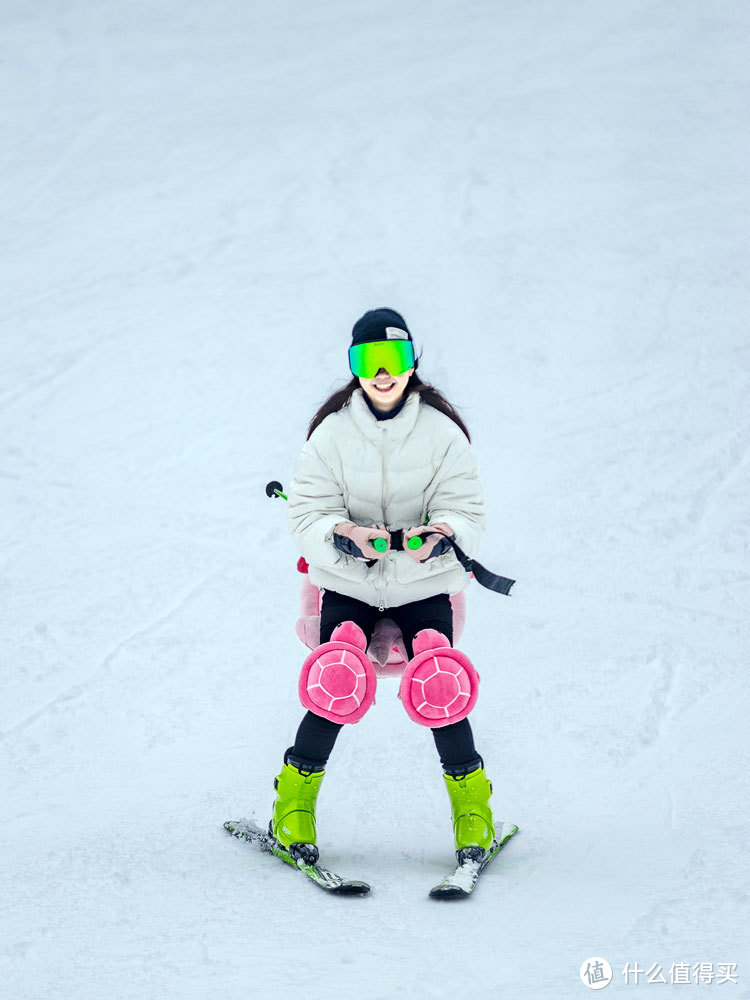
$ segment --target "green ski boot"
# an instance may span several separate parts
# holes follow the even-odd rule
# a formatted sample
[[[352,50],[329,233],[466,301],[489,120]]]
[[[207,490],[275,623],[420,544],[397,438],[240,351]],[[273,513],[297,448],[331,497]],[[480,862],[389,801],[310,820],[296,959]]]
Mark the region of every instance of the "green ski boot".
[[[319,855],[316,840],[315,806],[318,794],[325,772],[321,770],[308,772],[290,761],[287,755],[280,774],[275,779],[276,798],[273,808],[273,817],[269,825],[269,833],[296,861],[301,859],[308,864],[316,864]]]
[[[494,823],[489,801],[492,790],[492,786],[482,766],[465,775],[452,775],[445,772],[444,777],[451,802],[455,845],[457,857],[461,864],[466,857],[481,858],[492,845],[495,839]]]

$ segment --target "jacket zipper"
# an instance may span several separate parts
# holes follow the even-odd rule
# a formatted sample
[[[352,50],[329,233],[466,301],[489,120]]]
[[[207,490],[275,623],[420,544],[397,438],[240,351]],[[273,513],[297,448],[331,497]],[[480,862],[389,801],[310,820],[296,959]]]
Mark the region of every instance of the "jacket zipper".
[[[386,455],[386,448],[388,439],[385,426],[381,425],[383,437],[382,458],[382,485],[381,500],[382,522],[387,528],[385,510],[386,486],[386,472],[387,468]],[[386,604],[386,587],[384,577],[385,568],[384,563],[381,559],[380,574],[382,586],[379,609],[381,613],[385,610]]]

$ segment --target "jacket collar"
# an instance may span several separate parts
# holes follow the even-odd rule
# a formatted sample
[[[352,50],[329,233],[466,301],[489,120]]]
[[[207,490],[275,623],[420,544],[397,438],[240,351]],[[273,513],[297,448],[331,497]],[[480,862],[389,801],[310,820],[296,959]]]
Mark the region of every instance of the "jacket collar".
[[[406,400],[401,410],[390,420],[378,421],[368,406],[361,389],[357,389],[352,394],[349,405],[349,410],[356,425],[369,439],[376,441],[382,440],[383,434],[387,434],[390,440],[402,440],[414,429],[419,411],[420,403],[419,394],[411,393]]]

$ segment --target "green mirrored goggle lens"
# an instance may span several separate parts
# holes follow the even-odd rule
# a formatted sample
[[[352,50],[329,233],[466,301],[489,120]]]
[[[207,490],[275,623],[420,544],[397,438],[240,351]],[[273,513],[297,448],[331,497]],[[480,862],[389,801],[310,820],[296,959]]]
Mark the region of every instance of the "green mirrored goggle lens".
[[[349,357],[350,369],[355,376],[368,379],[374,378],[378,371],[383,367],[391,376],[397,376],[406,372],[413,367],[415,362],[413,344],[410,340],[391,340],[357,344],[349,348]]]

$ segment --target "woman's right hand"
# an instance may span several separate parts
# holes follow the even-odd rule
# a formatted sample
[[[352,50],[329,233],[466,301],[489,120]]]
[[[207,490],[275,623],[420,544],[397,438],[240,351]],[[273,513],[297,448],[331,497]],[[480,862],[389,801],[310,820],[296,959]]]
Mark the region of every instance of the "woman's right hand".
[[[370,528],[360,526],[350,522],[343,522],[336,525],[333,530],[333,542],[335,547],[346,554],[355,558],[367,561],[381,559],[386,553],[390,546],[390,534],[383,526]],[[372,546],[372,540],[382,537],[387,543],[382,552]]]

